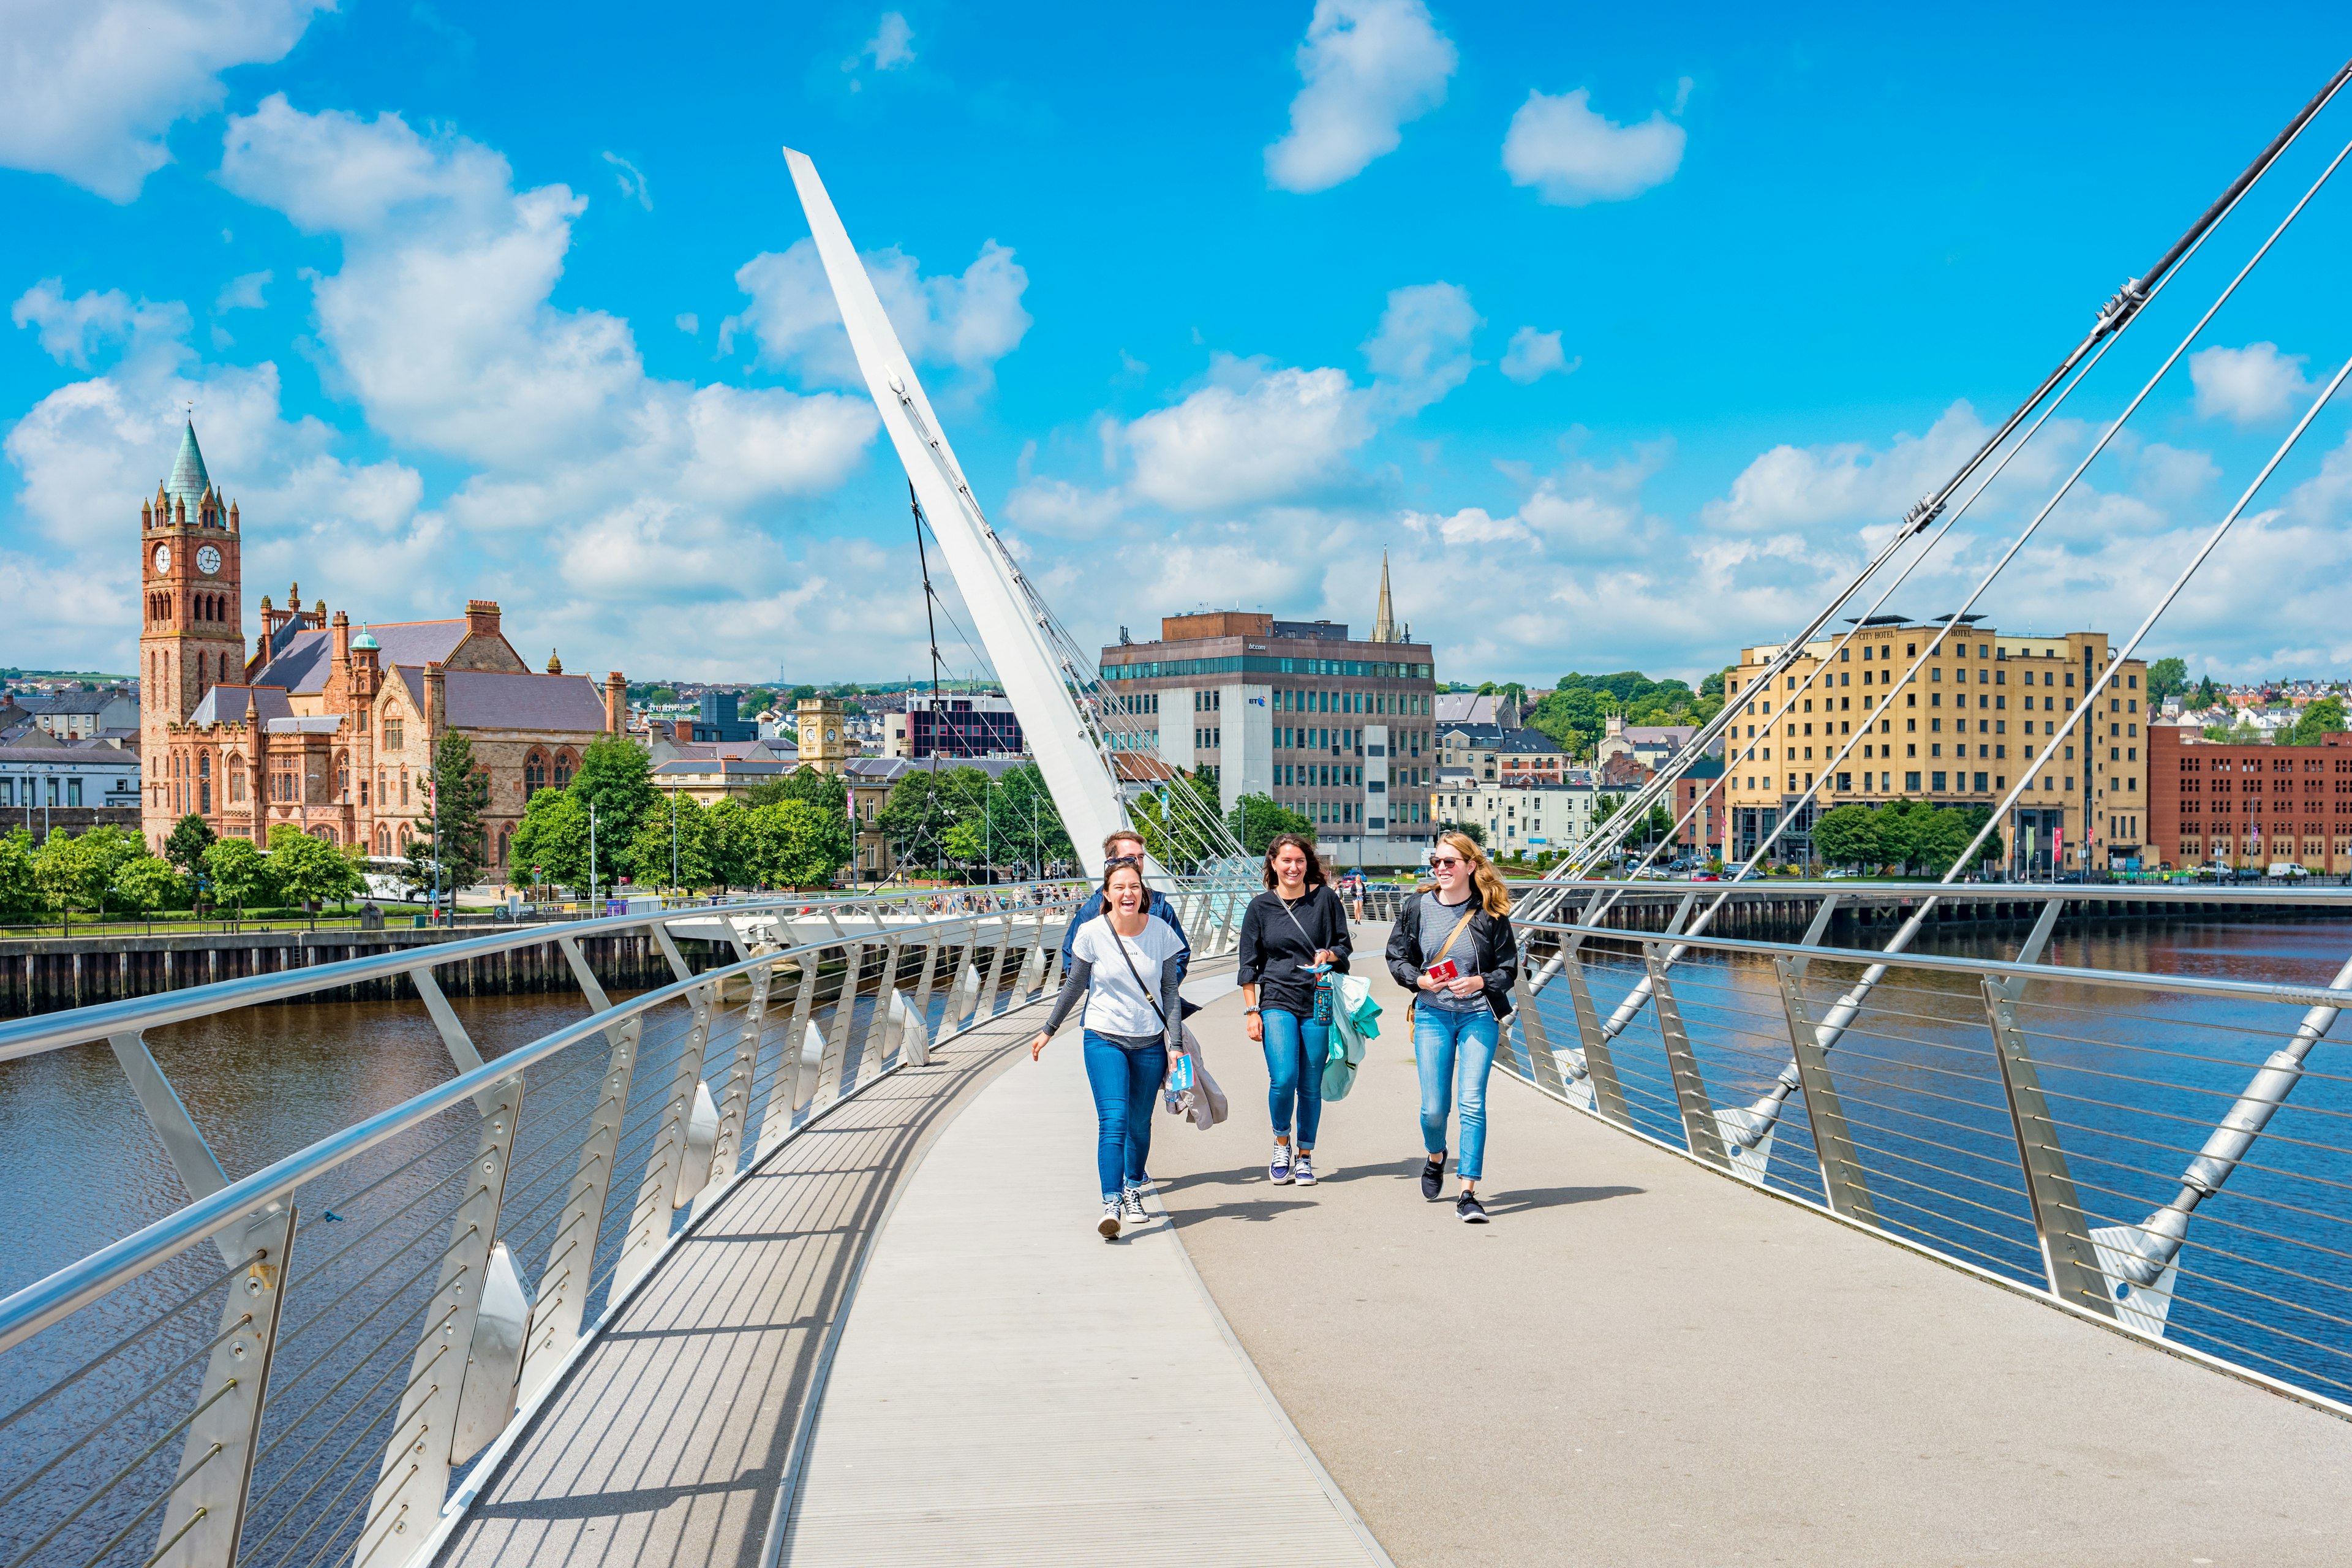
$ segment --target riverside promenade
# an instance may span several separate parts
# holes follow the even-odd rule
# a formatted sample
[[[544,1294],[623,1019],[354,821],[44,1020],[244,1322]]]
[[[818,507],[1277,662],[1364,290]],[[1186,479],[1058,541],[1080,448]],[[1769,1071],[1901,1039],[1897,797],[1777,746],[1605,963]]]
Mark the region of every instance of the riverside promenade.
[[[1039,1011],[1007,1014],[926,1068],[848,1103],[730,1200],[518,1445],[441,1559],[468,1564],[1048,1563],[2334,1563],[2352,1467],[2351,1425],[1803,1209],[1579,1115],[1498,1070],[1491,1089],[1486,1227],[1418,1198],[1414,1072],[1399,1027],[1377,1044],[1349,1100],[1326,1109],[1315,1189],[1266,1184],[1264,1071],[1226,979],[1209,973],[1191,989],[1216,998],[1193,1024],[1234,1111],[1209,1134],[1162,1117],[1151,1161],[1166,1217],[1108,1246],[1093,1236],[1092,1120],[1073,1026],[1034,1067],[1021,1047]],[[1357,949],[1370,964],[1383,932],[1362,928]]]

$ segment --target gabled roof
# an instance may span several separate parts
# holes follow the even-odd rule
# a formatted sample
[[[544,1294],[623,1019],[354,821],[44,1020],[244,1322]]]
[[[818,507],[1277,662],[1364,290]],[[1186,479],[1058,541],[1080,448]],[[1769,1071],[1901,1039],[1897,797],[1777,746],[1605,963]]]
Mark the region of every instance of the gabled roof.
[[[194,728],[220,723],[239,723],[245,720],[249,701],[264,722],[290,716],[291,710],[286,691],[276,687],[218,685],[210,689],[188,717],[187,723]]]
[[[297,631],[275,647],[269,664],[255,677],[255,684],[274,685],[299,695],[321,691],[331,671],[332,646],[331,630],[314,627]],[[467,634],[467,621],[461,619],[372,625],[367,629],[378,638],[380,668],[444,660]]]
[[[575,676],[453,670],[445,672],[446,721],[458,728],[603,731],[607,718],[600,691],[586,676]],[[421,694],[422,670],[412,690]]]

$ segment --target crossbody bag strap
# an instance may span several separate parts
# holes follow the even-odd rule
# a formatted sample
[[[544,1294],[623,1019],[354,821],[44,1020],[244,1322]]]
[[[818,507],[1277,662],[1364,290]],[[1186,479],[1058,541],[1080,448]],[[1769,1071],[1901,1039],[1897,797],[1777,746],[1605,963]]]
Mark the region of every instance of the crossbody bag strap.
[[[1454,928],[1436,954],[1423,966],[1425,970],[1444,962],[1454,942],[1470,923],[1478,906],[1474,899],[1472,904]]]
[[[1160,1022],[1163,1037],[1167,1028],[1167,1020],[1164,1011],[1149,986],[1143,980],[1115,926],[1111,925],[1109,913],[1107,908],[1103,913],[1102,918],[1114,943],[1136,983],[1152,1006]]]

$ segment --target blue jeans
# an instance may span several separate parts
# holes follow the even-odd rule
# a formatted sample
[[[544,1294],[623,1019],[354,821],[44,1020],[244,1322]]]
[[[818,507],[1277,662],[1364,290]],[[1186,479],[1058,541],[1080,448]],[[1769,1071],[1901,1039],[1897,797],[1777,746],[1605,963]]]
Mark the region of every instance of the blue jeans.
[[[1261,1011],[1263,1044],[1269,1077],[1269,1107],[1273,1131],[1278,1136],[1290,1134],[1295,1103],[1299,1147],[1311,1150],[1316,1144],[1321,1107],[1320,1083],[1328,1053],[1330,1026],[1313,1022],[1286,1009],[1268,1007]]]
[[[1414,1047],[1419,1076],[1423,1148],[1433,1154],[1445,1149],[1449,1088],[1458,1100],[1461,1138],[1457,1164],[1459,1176],[1472,1182],[1481,1178],[1486,1134],[1486,1089],[1498,1045],[1498,1020],[1483,1001],[1475,1011],[1448,1009],[1423,1004],[1414,1008]]]
[[[1119,1196],[1124,1186],[1142,1184],[1150,1144],[1152,1106],[1170,1066],[1165,1043],[1156,1037],[1144,1046],[1132,1046],[1089,1029],[1083,1036],[1083,1059],[1098,1115],[1097,1168],[1102,1194],[1107,1200]]]

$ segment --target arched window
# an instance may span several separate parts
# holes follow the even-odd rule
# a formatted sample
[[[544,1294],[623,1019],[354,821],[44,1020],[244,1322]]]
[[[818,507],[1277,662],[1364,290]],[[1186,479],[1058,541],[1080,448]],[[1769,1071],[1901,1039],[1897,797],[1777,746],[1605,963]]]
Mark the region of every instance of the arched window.
[[[338,752],[335,759],[337,799],[347,801],[350,795],[351,784],[348,758],[345,753]]]
[[[200,754],[197,760],[198,795],[199,802],[198,810],[205,815],[210,815],[213,809],[212,795],[212,767],[209,754]]]
[[[247,800],[245,766],[240,756],[233,752],[225,759],[224,769],[227,788],[227,799],[232,804],[242,804]]]
[[[498,838],[497,864],[502,871],[509,866],[511,842],[513,828],[509,826],[501,828]]]
[[[337,831],[331,826],[322,825],[312,827],[310,831],[310,837],[329,844],[334,844],[338,842]]]
[[[567,789],[576,769],[576,758],[569,747],[559,751],[554,760],[553,788]]]
[[[527,796],[547,787],[548,776],[547,760],[543,752],[534,749],[526,758],[524,765],[524,781]]]
[[[380,858],[390,858],[392,854],[392,836],[389,825],[378,824],[374,833],[374,852]]]

